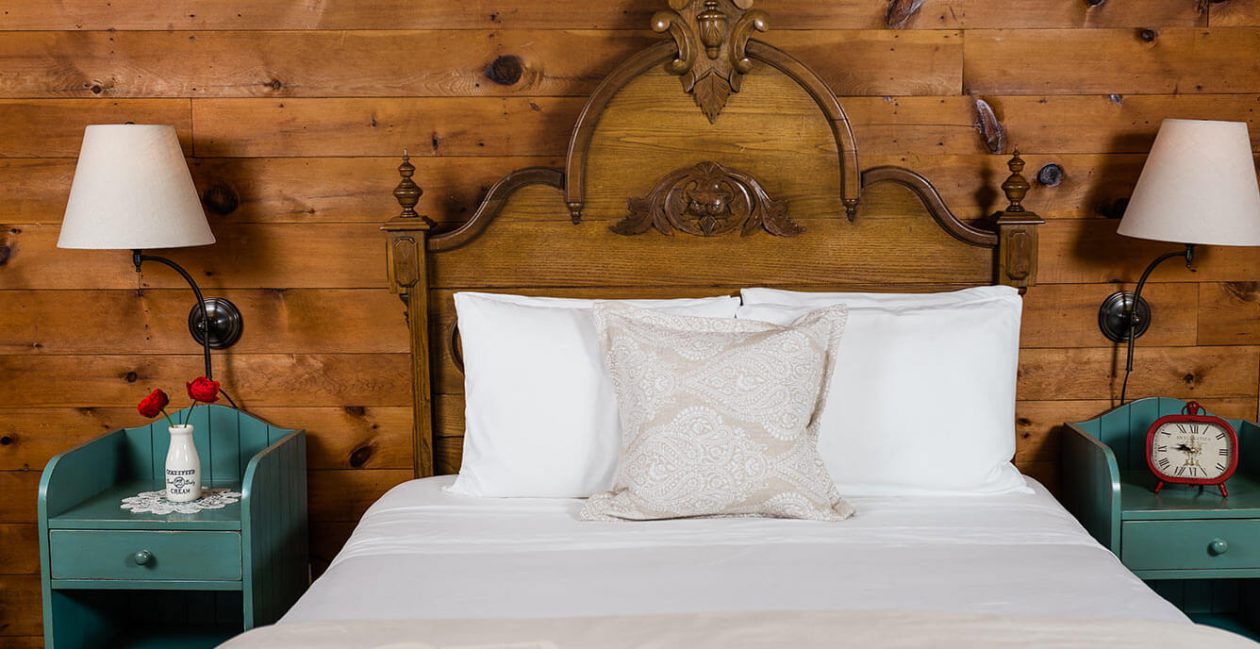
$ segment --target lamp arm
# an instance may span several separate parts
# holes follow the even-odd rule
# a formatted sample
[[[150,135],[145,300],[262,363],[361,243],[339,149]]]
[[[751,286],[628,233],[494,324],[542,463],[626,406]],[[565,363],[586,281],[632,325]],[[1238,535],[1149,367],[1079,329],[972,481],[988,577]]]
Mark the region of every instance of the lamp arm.
[[[203,325],[207,329],[202,338],[205,374],[206,378],[213,380],[213,374],[209,341],[209,315],[206,309],[203,293],[191,275],[182,267],[172,260],[162,256],[143,254],[141,250],[135,248],[132,259],[136,272],[140,272],[143,261],[151,261],[165,265],[179,273],[190,286],[195,294],[200,311]]]
[[[1133,369],[1134,346],[1136,337],[1135,333],[1140,319],[1136,309],[1141,300],[1142,292],[1151,274],[1164,262],[1176,258],[1184,258],[1188,269],[1193,267],[1195,244],[1187,244],[1184,251],[1169,252],[1157,257],[1143,272],[1135,288],[1134,295],[1128,310],[1128,318],[1129,334],[1127,343],[1126,366],[1120,401],[1121,406],[1126,402],[1127,386],[1129,376]]]

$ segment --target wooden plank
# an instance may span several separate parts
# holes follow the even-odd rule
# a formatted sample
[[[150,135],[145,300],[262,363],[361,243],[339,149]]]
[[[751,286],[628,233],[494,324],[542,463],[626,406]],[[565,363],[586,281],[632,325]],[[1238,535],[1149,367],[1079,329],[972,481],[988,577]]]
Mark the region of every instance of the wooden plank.
[[[51,457],[115,429],[144,423],[134,407],[109,409],[87,408],[68,408],[52,410],[41,408],[6,408],[0,412],[0,471],[22,471],[41,472]]]
[[[209,6],[189,0],[175,0],[158,5],[118,6],[98,0],[71,0],[48,7],[50,0],[0,0],[0,14],[6,17],[6,30],[135,30],[412,29],[440,27],[446,29],[645,29],[653,13],[661,8],[658,0],[611,0],[594,4],[575,0],[550,0],[546,4],[520,0],[478,0],[471,2],[447,3],[380,0],[369,6],[352,0],[325,0],[317,6],[287,6],[261,0],[234,3],[231,7]],[[883,28],[886,8],[868,3],[819,3],[812,0],[782,0],[772,9],[774,29]],[[909,27],[957,27],[968,0],[926,0],[921,18],[910,22]]]
[[[660,6],[659,0],[607,0],[596,4],[579,0],[549,0],[543,4],[529,0],[476,0],[464,2],[413,2],[406,0],[377,0],[369,5],[353,0],[324,0],[317,4],[292,5],[261,0],[247,0],[222,6],[189,0],[171,0],[161,3],[115,3],[95,0],[0,0],[0,15],[6,16],[5,30],[141,30],[412,29],[440,27],[446,29],[643,29]],[[1072,0],[1032,3],[1002,3],[989,0],[926,0],[905,27],[912,29],[957,28],[1151,27],[1204,25],[1207,17],[1185,0],[1149,0],[1102,3],[1096,6]],[[819,2],[815,0],[778,0],[769,8],[773,29],[884,29],[887,6],[877,2]],[[1211,7],[1212,24],[1259,24],[1260,20],[1247,4],[1239,1]]]
[[[372,99],[358,98],[336,99],[199,99],[193,101],[193,118],[196,125],[195,152],[203,157],[388,156],[407,148],[415,155],[562,155],[567,143],[567,134],[585,101],[575,98],[478,98]]]
[[[331,404],[351,404],[357,406],[410,406],[408,356],[404,354],[252,354],[217,356],[216,373],[244,409],[265,406],[327,406]],[[190,355],[128,356],[75,355],[35,356],[0,355],[0,376],[23,378],[0,381],[0,402],[7,408],[60,407],[131,407],[153,387],[163,387],[172,394],[194,375],[201,373],[200,354]]]
[[[0,471],[0,523],[8,523],[31,524],[36,522],[38,485],[41,477],[40,471]],[[0,615],[0,620],[6,619]]]
[[[1089,220],[1054,220],[1040,227],[1040,266],[1038,272],[1038,285],[1061,283],[1101,283],[1136,282],[1146,266],[1160,254],[1177,250],[1180,245],[1123,237],[1115,233],[1118,220]],[[1202,246],[1197,249],[1193,272],[1174,260],[1164,264],[1150,278],[1150,282],[1248,282],[1260,276],[1260,257],[1254,249],[1223,246]]]
[[[40,578],[36,575],[0,575],[0,644],[9,647],[10,636],[19,636],[12,646],[28,646],[27,639],[19,637],[42,635],[43,631],[41,611],[41,587]]]
[[[39,536],[37,526],[32,524],[0,524],[0,547],[6,548],[4,552],[0,552],[0,574],[7,575],[16,575],[39,574],[40,569],[38,549],[39,545]]]
[[[1198,399],[1234,397],[1255,399],[1257,395],[1257,378],[1260,374],[1260,347],[1152,347],[1139,345],[1135,354],[1135,368],[1130,380],[1129,395],[1131,399],[1157,395],[1186,399]],[[1096,348],[1092,349],[1026,349],[1021,352],[1018,394],[1024,400],[1070,400],[1118,398],[1124,367],[1124,351]]]
[[[1260,5],[1254,0],[1234,0],[1227,2],[1210,4],[1210,14],[1209,23],[1211,27],[1217,27],[1260,26]]]
[[[1198,306],[1199,316],[1198,325],[1199,331],[1198,344],[1206,345],[1257,344],[1260,340],[1260,283],[1253,281],[1199,284]]]
[[[188,332],[188,316],[196,301],[189,289],[160,289],[156,290],[22,290],[0,291],[0,351],[9,354],[188,354],[200,349]],[[330,290],[318,289],[286,290],[227,290],[212,293],[232,301],[241,311],[247,325],[241,340],[230,349],[233,355],[260,353],[409,353],[403,304],[383,289]],[[91,320],[112,323],[85,337],[77,325]]]
[[[1010,145],[1028,153],[1148,153],[1163,118],[1174,115],[1180,118],[1237,121],[1249,121],[1254,148],[1260,140],[1260,94],[1205,95],[1117,95],[1091,96],[987,96],[1006,127]],[[904,102],[921,103],[922,98],[903,98]]]
[[[1188,28],[1146,29],[1126,29],[980,30],[969,32],[965,40],[965,67],[964,92],[974,94],[1030,95],[1135,94],[1260,93],[1260,67],[1239,64],[1239,52],[1260,51],[1260,28],[1210,29]]]
[[[306,430],[308,445],[308,466],[310,470],[341,469],[412,469],[411,441],[411,407],[404,407],[322,406],[318,407],[267,407],[251,408],[250,412],[278,425]]]
[[[1127,27],[1146,28],[1205,26],[1208,16],[1199,12],[1195,3],[1178,0],[1135,0],[1094,3],[1071,0],[1054,0],[1047,2],[993,2],[989,0],[963,0],[961,16],[957,18],[962,27],[974,30],[1012,28],[1026,29]],[[1062,50],[1056,49],[1037,55],[1053,58]]]
[[[412,470],[324,470],[310,472],[308,477],[309,495],[309,514],[315,530],[324,522],[333,521],[349,522],[358,521],[370,506],[392,487],[412,479]]]
[[[378,224],[369,222],[353,224],[323,224],[317,236],[311,236],[309,226],[298,224],[242,224],[215,226],[216,245],[163,251],[166,255],[192,272],[205,292],[212,295],[224,288],[365,288],[384,290],[387,284],[384,270],[385,248]],[[56,243],[60,226],[49,224],[0,225],[0,289],[115,289],[158,288],[187,289],[185,281],[170,269],[150,264],[137,276],[128,251],[93,251],[58,249]]]
[[[56,99],[20,100],[0,100],[0,158],[13,157],[43,158],[48,157],[77,157],[83,136],[86,125],[132,122],[141,123],[171,124],[176,127],[186,153],[191,153],[191,122],[190,103],[188,99],[125,99],[110,100]]]
[[[427,30],[423,31],[319,31],[107,32],[0,32],[0,55],[13,73],[0,80],[1,97],[304,97],[587,96],[620,61],[660,39],[646,31]],[[766,39],[793,52],[807,64],[821,70],[836,92],[849,95],[957,94],[962,82],[962,34],[943,30],[895,32],[879,31],[773,31]],[[407,52],[410,65],[398,66],[397,52]],[[67,50],[77,52],[72,62],[56,55]],[[337,57],[322,56],[335,49]]]
[[[1104,299],[1118,289],[1133,290],[1133,285],[1091,284],[1044,284],[1033,288],[1024,297],[1024,308],[1021,331],[1021,347],[1026,348],[1085,347],[1110,347],[1114,344],[1102,334],[1098,326],[1098,310]],[[1172,283],[1168,284],[1149,284],[1142,294],[1158,316],[1152,318],[1150,328],[1139,341],[1142,346],[1192,346],[1196,344],[1198,285],[1191,283]]]

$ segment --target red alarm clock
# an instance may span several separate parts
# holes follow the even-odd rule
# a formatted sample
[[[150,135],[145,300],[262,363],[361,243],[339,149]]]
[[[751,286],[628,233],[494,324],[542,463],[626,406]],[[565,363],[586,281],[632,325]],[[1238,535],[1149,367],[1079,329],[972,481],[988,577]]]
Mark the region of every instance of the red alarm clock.
[[[1146,455],[1149,468],[1159,481],[1155,488],[1157,495],[1166,483],[1197,485],[1217,485],[1223,498],[1229,495],[1224,483],[1236,472],[1239,459],[1237,433],[1225,419],[1209,415],[1197,402],[1188,402],[1181,414],[1167,415],[1156,420],[1147,431]]]

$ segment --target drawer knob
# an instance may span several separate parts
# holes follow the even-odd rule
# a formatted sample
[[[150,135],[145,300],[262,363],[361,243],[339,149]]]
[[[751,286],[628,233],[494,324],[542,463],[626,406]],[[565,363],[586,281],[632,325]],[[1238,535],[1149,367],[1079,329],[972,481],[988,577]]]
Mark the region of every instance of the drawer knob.
[[[147,550],[140,550],[133,555],[135,563],[142,566],[147,565],[152,561],[153,557],[152,553]]]
[[[1229,550],[1229,544],[1223,539],[1218,539],[1213,540],[1208,547],[1209,553],[1213,555],[1223,555]]]

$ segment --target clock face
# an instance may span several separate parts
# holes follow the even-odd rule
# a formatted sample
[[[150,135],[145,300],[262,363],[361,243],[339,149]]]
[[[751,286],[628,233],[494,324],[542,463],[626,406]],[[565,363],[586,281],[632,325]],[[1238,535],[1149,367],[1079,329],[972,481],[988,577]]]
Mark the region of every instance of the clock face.
[[[1232,436],[1220,426],[1203,422],[1170,422],[1160,426],[1151,441],[1151,464],[1156,472],[1174,481],[1179,479],[1200,480],[1212,480],[1223,476],[1231,465],[1234,452]]]

